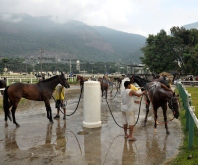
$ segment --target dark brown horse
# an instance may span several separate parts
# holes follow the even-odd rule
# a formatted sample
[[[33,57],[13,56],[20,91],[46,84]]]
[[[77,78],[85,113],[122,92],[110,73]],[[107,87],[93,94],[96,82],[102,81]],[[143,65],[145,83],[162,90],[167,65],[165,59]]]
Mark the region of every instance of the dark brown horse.
[[[6,88],[7,84],[6,79],[2,79],[4,80],[0,80],[0,88]],[[3,95],[4,91],[5,90],[1,90],[1,94]]]
[[[21,126],[16,122],[15,116],[15,112],[17,108],[19,102],[22,97],[29,100],[42,101],[44,101],[47,113],[47,117],[49,121],[53,123],[51,110],[50,103],[50,99],[56,86],[60,83],[62,85],[66,88],[69,88],[70,86],[67,81],[64,74],[62,72],[61,75],[57,75],[48,79],[39,81],[39,82],[35,84],[23,83],[20,82],[12,84],[5,89],[3,98],[3,102],[5,117],[5,125],[8,126],[7,120],[7,116],[11,121],[10,111],[10,107],[12,107],[12,110],[11,108],[13,122],[17,127]]]
[[[179,113],[178,98],[172,90],[165,85],[161,83],[158,81],[152,81],[152,82],[143,79],[138,76],[132,76],[131,80],[132,82],[136,82],[140,87],[144,87],[148,92],[148,93],[146,96],[146,114],[144,124],[146,125],[148,113],[149,113],[150,102],[152,103],[154,115],[154,121],[155,119],[154,127],[156,131],[157,123],[157,117],[158,119],[157,112],[158,108],[161,107],[163,111],[164,120],[166,132],[168,134],[170,133],[168,129],[167,122],[167,118],[166,114],[167,110],[167,102],[169,107],[173,112],[175,118],[177,118],[179,117]]]
[[[88,81],[88,79],[83,77],[79,75],[77,75],[77,79],[76,79],[78,83],[79,80],[80,84],[80,87],[83,88],[84,86],[84,82],[87,81]]]
[[[125,78],[121,77],[117,77],[117,86],[119,90],[121,85],[123,79]]]
[[[99,78],[98,81],[99,81],[101,85],[102,97],[103,97],[105,91],[105,97],[107,100],[107,96],[109,84],[108,80],[107,80],[104,78]]]

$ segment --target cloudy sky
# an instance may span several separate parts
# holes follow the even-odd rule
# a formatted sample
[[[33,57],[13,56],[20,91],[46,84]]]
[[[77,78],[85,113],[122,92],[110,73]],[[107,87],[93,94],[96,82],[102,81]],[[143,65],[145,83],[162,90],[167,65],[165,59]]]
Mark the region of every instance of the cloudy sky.
[[[172,26],[180,26],[188,24],[198,22],[198,0],[0,0],[0,13],[24,13],[28,14],[32,16],[52,16],[54,21],[55,20],[62,23],[71,20],[76,20],[81,21],[88,25],[105,26],[117,30],[125,32],[139,34],[143,35],[147,37],[149,33],[150,34],[157,34],[162,28],[168,32]]]

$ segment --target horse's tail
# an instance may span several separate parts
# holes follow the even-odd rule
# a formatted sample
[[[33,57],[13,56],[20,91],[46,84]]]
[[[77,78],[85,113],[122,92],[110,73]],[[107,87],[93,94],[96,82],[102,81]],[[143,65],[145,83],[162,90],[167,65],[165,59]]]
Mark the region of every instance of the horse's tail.
[[[161,83],[161,87],[165,90],[168,91],[172,91],[173,92],[170,87],[169,89],[166,85],[162,84]]]
[[[7,116],[10,120],[11,122],[12,120],[10,116],[9,106],[8,95],[8,91],[7,91],[9,87],[10,86],[7,86],[4,91],[3,100],[3,107],[5,115],[5,119]]]

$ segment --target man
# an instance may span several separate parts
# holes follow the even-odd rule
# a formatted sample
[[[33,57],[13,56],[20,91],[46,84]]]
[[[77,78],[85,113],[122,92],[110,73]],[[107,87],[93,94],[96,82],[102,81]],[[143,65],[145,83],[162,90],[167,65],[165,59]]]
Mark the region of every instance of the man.
[[[58,84],[55,89],[55,98],[56,102],[57,114],[54,118],[55,119],[59,119],[60,117],[59,113],[60,111],[60,107],[63,109],[64,113],[63,120],[67,119],[66,118],[66,106],[64,101],[65,99],[65,92],[64,87],[60,84]]]
[[[123,137],[128,138],[129,141],[133,141],[137,140],[137,139],[133,137],[133,130],[135,122],[135,115],[133,107],[134,103],[135,103],[134,98],[133,96],[137,96],[139,97],[146,93],[146,91],[140,92],[142,93],[138,93],[135,91],[130,89],[131,84],[130,81],[125,81],[124,84],[125,89],[123,90],[121,95],[122,99],[121,112],[122,110],[122,117],[124,132],[125,136]],[[129,134],[127,133],[127,129],[129,125]]]

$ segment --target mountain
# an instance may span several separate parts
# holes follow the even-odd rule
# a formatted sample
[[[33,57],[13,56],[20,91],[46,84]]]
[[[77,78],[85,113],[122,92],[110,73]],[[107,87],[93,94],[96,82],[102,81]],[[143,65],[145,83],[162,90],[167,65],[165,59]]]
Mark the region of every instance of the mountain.
[[[189,24],[183,26],[184,28],[189,29],[195,28],[198,29],[198,22],[193,23]]]
[[[115,30],[105,27],[93,26],[89,26],[81,22],[72,20],[64,24],[56,23],[53,21],[52,17],[33,17],[29,15],[25,14],[0,14],[0,57],[30,57],[36,59],[41,56],[41,46],[44,50],[43,58],[55,58],[64,60],[71,59],[75,59],[87,61],[99,61],[103,62],[120,60],[127,63],[129,59],[134,63],[140,63],[139,57],[142,56],[141,48],[145,45],[146,37],[136,34],[132,34],[119,31]]]

